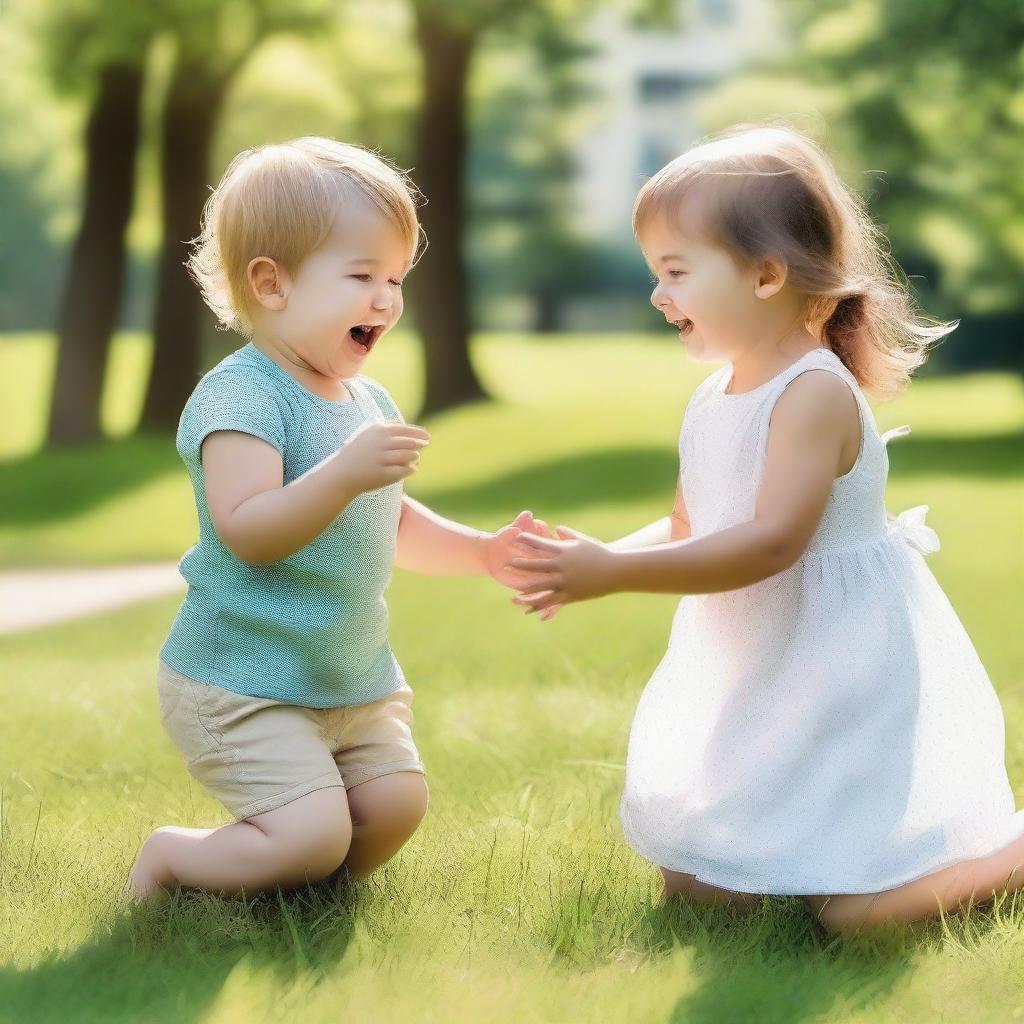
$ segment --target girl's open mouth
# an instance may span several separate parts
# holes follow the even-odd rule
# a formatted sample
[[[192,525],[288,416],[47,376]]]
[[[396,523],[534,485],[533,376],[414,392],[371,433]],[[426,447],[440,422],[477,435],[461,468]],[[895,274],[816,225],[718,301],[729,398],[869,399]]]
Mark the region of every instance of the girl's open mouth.
[[[686,336],[693,331],[693,322],[687,318],[683,318],[672,323],[678,328],[681,336]]]
[[[362,324],[355,326],[348,331],[350,339],[367,353],[372,350],[375,343],[383,331],[383,325]]]

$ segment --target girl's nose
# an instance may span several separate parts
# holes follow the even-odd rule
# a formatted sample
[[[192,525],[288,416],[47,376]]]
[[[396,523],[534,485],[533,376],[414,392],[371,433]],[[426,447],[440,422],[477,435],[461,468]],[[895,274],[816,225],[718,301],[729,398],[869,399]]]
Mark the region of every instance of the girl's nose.
[[[662,293],[661,285],[660,283],[655,286],[652,292],[650,299],[651,303],[659,310],[663,310],[670,300]]]
[[[385,288],[376,294],[373,301],[373,308],[381,310],[387,310],[393,305],[394,299],[392,294],[390,288]]]

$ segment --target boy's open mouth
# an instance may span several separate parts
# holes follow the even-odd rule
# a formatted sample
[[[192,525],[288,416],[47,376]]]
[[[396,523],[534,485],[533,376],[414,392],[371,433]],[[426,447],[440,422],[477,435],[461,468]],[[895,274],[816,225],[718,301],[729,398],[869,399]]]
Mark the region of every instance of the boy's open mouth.
[[[349,332],[349,337],[367,352],[372,349],[376,341],[382,333],[384,324],[361,324],[351,328]]]
[[[687,318],[682,318],[672,322],[678,329],[681,335],[686,336],[693,330],[693,322]]]

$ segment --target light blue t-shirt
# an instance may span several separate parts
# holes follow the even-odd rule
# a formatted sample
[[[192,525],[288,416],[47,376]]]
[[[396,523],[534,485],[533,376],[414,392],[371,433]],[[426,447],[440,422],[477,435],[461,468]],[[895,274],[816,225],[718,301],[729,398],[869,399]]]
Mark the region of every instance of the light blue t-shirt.
[[[201,379],[184,407],[177,434],[177,448],[190,474],[199,521],[199,541],[178,564],[189,589],[159,655],[168,665],[187,676],[243,694],[317,708],[366,703],[387,696],[405,684],[387,637],[388,614],[383,595],[391,579],[403,491],[401,482],[358,495],[318,537],[286,559],[267,566],[251,566],[239,560],[222,543],[210,521],[200,451],[204,437],[217,430],[241,431],[264,439],[282,454],[285,484],[295,480],[340,448],[357,428],[368,420],[402,422],[402,417],[386,389],[362,375],[347,382],[353,401],[330,401],[311,392],[250,343],[228,356]]]

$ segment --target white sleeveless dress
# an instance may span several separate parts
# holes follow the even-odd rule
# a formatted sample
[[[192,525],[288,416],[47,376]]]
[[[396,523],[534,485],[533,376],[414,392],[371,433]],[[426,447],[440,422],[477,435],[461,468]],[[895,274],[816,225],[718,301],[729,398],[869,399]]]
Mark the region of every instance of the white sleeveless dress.
[[[920,506],[894,519],[886,514],[887,444],[855,379],[834,353],[821,347],[806,354],[776,377],[748,393],[728,395],[729,364],[703,381],[687,407],[680,437],[681,483],[695,538],[751,520],[765,457],[770,417],[778,397],[798,375],[814,368],[834,373],[850,385],[861,415],[861,447],[853,469],[836,481],[819,527],[799,562],[769,579],[731,592],[683,597],[674,618],[668,650],[641,697],[630,734],[621,817],[626,839],[642,856],[661,866],[729,890],[769,894],[864,893],[891,888],[957,861],[988,855],[1024,833],[1024,812],[1016,813],[1004,763],[1004,725],[1000,704],[969,638],[922,555],[939,547]]]

